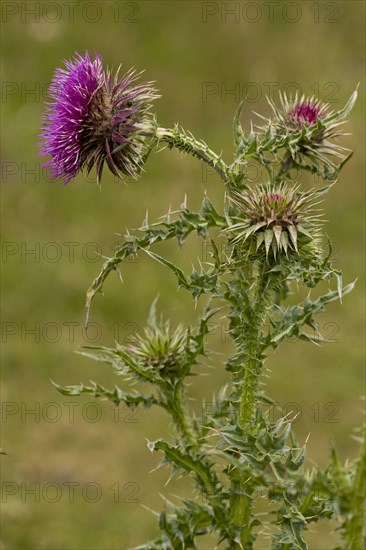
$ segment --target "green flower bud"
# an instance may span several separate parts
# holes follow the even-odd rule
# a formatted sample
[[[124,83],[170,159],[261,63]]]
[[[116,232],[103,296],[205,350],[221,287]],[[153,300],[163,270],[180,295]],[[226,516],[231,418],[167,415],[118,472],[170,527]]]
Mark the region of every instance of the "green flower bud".
[[[317,206],[319,202],[319,196],[329,188],[301,192],[298,187],[291,187],[286,182],[274,185],[268,183],[252,189],[248,189],[243,193],[234,195],[231,199],[236,208],[235,223],[228,229],[233,236],[232,241],[246,256],[263,257],[270,263],[276,263],[277,259],[285,257],[289,260],[296,260],[302,256],[313,257],[319,254],[320,226],[320,214]]]

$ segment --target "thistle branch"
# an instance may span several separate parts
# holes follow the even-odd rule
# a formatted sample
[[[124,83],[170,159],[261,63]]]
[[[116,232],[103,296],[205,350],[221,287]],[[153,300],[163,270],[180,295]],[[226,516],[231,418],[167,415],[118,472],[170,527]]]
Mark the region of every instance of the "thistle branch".
[[[159,142],[166,142],[169,148],[176,148],[184,153],[190,154],[206,163],[209,166],[215,169],[225,184],[229,181],[229,168],[219,155],[213,151],[201,140],[197,140],[191,133],[187,133],[176,125],[173,129],[157,128],[155,132],[155,136]]]
[[[186,449],[196,454],[198,443],[197,435],[187,409],[186,397],[183,384],[183,380],[180,380],[175,386],[167,400],[167,409],[171,414],[174,422],[182,438],[183,443]]]

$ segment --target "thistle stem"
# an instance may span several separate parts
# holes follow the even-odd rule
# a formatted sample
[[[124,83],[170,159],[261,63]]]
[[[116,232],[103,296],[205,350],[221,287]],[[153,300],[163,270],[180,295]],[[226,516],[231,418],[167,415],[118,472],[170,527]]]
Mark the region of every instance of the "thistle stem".
[[[193,425],[191,418],[188,414],[183,383],[179,382],[175,387],[168,401],[169,410],[178,429],[187,452],[191,453],[196,458],[199,445],[196,432]],[[223,523],[225,519],[220,508],[220,491],[217,491],[218,478],[210,471],[210,464],[207,457],[202,461],[201,459],[199,471],[196,473],[201,488],[207,500],[211,505],[214,513],[217,517],[219,522]]]
[[[179,382],[175,387],[169,400],[169,411],[171,412],[174,422],[178,429],[185,447],[195,453],[196,453],[198,445],[197,436],[191,419],[188,413],[185,394],[183,385]]]
[[[248,476],[244,471],[233,470],[231,478],[231,501],[230,505],[231,513],[231,521],[232,525],[236,531],[240,531],[240,543],[236,541],[232,547],[234,549],[248,550],[252,548],[253,542],[253,538],[250,525],[252,506],[252,501],[245,493],[245,483],[247,480]]]
[[[264,262],[259,266],[257,285],[255,294],[256,298],[253,307],[253,313],[249,330],[243,335],[245,352],[244,356],[243,377],[239,414],[239,425],[243,429],[254,420],[256,405],[256,398],[260,375],[262,371],[261,344],[261,339],[266,307],[266,301],[269,288],[269,275],[266,271],[266,266]],[[236,548],[248,550],[252,548],[254,541],[251,528],[252,508],[252,501],[250,496],[245,493],[245,484],[249,475],[244,471],[233,470],[231,478],[232,482],[232,493],[231,512],[232,524],[236,530],[240,532],[240,544],[238,541]]]
[[[166,129],[160,127],[156,129],[154,136],[158,139],[159,142],[166,142],[170,148],[176,148],[183,152],[190,154],[206,163],[209,166],[215,169],[225,184],[229,179],[229,168],[219,155],[218,155],[213,151],[202,141],[196,140],[192,134],[188,134],[181,130],[177,127],[172,129]]]
[[[278,172],[275,178],[275,181],[277,181],[292,168],[293,163],[293,159],[290,153],[288,152],[287,152],[284,157],[282,161]]]
[[[244,374],[240,404],[239,423],[242,428],[248,423],[252,421],[255,413],[256,396],[260,375],[262,371],[261,344],[261,336],[266,306],[267,296],[269,284],[269,275],[265,271],[265,265],[262,265],[259,272],[255,303],[253,307],[253,316],[250,324],[250,328],[245,335],[245,345],[246,351],[245,355]]]
[[[356,470],[353,485],[351,508],[349,516],[351,518],[345,523],[344,538],[347,544],[347,548],[352,548],[352,550],[362,550],[364,547],[364,516],[363,512],[364,502],[364,497],[366,478],[365,466],[366,462],[366,444],[365,433],[364,438],[360,451],[360,455],[357,460]]]

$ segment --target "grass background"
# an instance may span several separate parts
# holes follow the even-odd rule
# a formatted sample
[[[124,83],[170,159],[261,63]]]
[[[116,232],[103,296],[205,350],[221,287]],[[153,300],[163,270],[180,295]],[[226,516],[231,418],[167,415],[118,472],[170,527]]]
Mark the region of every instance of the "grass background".
[[[194,305],[183,291],[177,292],[174,278],[160,266],[145,258],[122,266],[124,285],[112,274],[93,308],[91,332],[83,333],[82,322],[85,292],[101,265],[93,253],[97,250],[108,256],[126,228],[139,226],[148,207],[151,221],[179,204],[187,193],[189,206],[197,209],[205,191],[217,206],[224,194],[217,175],[203,170],[200,162],[169,151],[151,157],[147,171],[138,183],[122,184],[105,172],[101,191],[92,178],[79,177],[67,186],[49,180],[41,169],[37,153],[38,134],[47,86],[57,65],[77,52],[99,52],[109,67],[146,69],[145,79],[155,80],[162,96],[155,104],[160,125],[170,126],[177,121],[222,153],[228,163],[232,157],[231,119],[241,97],[247,95],[242,121],[248,129],[252,110],[269,113],[264,95],[272,90],[296,88],[330,102],[334,110],[342,107],[360,80],[360,99],[350,116],[345,144],[356,152],[326,202],[327,230],[336,246],[336,256],[347,283],[358,277],[357,288],[342,304],[333,303],[319,320],[320,331],[336,342],[319,347],[288,343],[268,360],[267,392],[286,410],[298,410],[297,434],[302,442],[310,432],[307,467],[326,464],[330,441],[334,441],[343,459],[354,458],[358,447],[349,435],[362,421],[363,368],[364,208],[364,176],[362,160],[364,148],[364,2],[350,0],[346,2],[299,2],[295,3],[167,1],[117,2],[2,2],[2,278],[2,446],[9,455],[2,455],[2,550],[48,550],[125,549],[142,543],[156,534],[155,518],[143,506],[159,510],[164,505],[161,496],[190,490],[180,481],[163,488],[169,473],[165,470],[149,473],[160,459],[146,450],[146,441],[173,432],[167,417],[158,410],[139,411],[133,416],[121,408],[118,418],[108,403],[61,397],[51,385],[50,379],[64,385],[92,379],[109,386],[115,381],[109,371],[73,353],[86,343],[112,345],[115,337],[122,342],[145,321],[150,302],[160,291],[160,308],[173,322],[196,320]],[[222,364],[231,344],[226,340],[224,318],[211,338],[212,347],[222,355],[214,356],[208,376],[197,378],[191,388],[192,405],[199,413],[217,388],[228,380]],[[180,252],[173,243],[159,247],[159,251],[187,268],[204,254],[201,241],[192,238]],[[322,525],[307,534],[310,549],[334,549],[337,539],[333,525]],[[259,538],[256,548],[268,548],[268,541]],[[212,540],[205,540],[200,548],[213,549]],[[305,178],[301,182],[305,187],[314,183]]]

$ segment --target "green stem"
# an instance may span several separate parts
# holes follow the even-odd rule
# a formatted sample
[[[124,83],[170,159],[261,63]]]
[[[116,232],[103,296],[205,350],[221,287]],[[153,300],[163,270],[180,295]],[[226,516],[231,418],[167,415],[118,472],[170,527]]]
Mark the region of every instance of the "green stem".
[[[354,550],[362,550],[364,547],[364,537],[363,533],[364,529],[364,513],[363,513],[365,498],[365,492],[366,474],[365,470],[366,466],[366,440],[364,436],[364,440],[360,450],[360,455],[357,460],[356,470],[353,484],[350,514],[350,519],[345,523],[344,537],[347,544],[347,548]]]
[[[244,376],[240,404],[239,423],[242,428],[248,423],[253,420],[255,412],[256,397],[260,374],[262,373],[261,342],[262,328],[264,324],[264,320],[269,283],[269,274],[265,272],[266,268],[264,263],[260,268],[258,276],[258,280],[256,292],[256,299],[253,308],[253,316],[250,323],[250,328],[244,336],[245,340],[245,352]]]
[[[250,321],[249,328],[242,336],[242,343],[245,350],[244,357],[242,390],[240,399],[239,420],[240,427],[244,429],[248,424],[254,420],[259,380],[262,370],[261,345],[262,330],[265,316],[267,295],[269,288],[269,275],[266,271],[266,266],[264,262],[259,266],[257,285],[255,291],[255,301],[253,305],[253,315]],[[232,495],[231,512],[232,524],[236,530],[240,532],[240,544],[235,547],[247,550],[252,548],[254,541],[251,528],[252,508],[252,501],[250,496],[245,493],[245,484],[249,475],[244,471],[234,470],[231,477],[232,481]]]
[[[278,172],[275,178],[275,181],[277,181],[291,169],[293,165],[293,159],[290,153],[288,151],[284,156],[283,160],[282,161]]]
[[[197,457],[199,446],[197,435],[192,422],[187,410],[185,393],[182,381],[175,386],[173,391],[168,399],[168,409],[171,413],[176,426],[181,435],[183,443],[187,452],[192,454],[195,459]],[[219,481],[216,476],[210,469],[211,465],[206,456],[202,461],[202,457],[198,460],[199,468],[196,473],[199,484],[207,500],[211,506],[219,524],[225,525],[225,516],[223,512],[220,500],[220,491],[218,488]]]
[[[240,543],[237,542],[231,547],[237,549],[248,550],[252,548],[253,542],[253,538],[250,525],[251,520],[252,502],[249,496],[245,494],[245,484],[249,475],[242,471],[236,470],[232,471],[231,480],[231,501],[230,505],[231,513],[231,523],[235,530],[240,532]]]
[[[166,142],[170,148],[174,147],[199,159],[206,163],[210,167],[214,168],[224,182],[227,183],[229,179],[228,172],[229,172],[229,168],[219,155],[218,155],[213,151],[203,142],[195,139],[192,134],[187,134],[182,130],[177,127],[173,129],[167,129],[158,127],[155,132],[155,137],[161,142]]]
[[[168,410],[172,413],[173,420],[179,431],[185,447],[196,454],[198,446],[198,442],[196,433],[191,419],[188,413],[184,388],[182,382],[180,382],[175,387],[168,400],[169,406]]]

